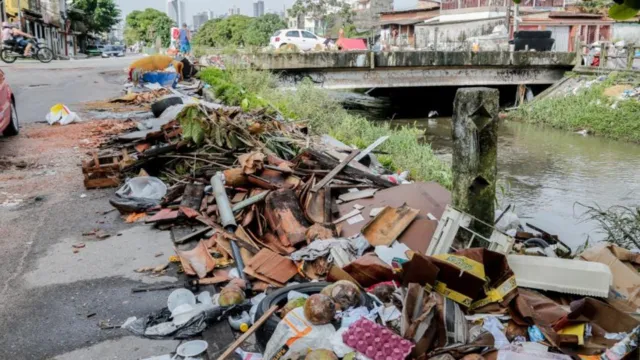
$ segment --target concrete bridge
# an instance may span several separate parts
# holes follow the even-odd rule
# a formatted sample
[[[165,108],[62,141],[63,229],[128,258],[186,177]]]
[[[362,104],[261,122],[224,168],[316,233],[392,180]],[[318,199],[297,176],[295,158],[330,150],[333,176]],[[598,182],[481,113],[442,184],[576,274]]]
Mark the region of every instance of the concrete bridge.
[[[576,53],[562,52],[453,52],[431,51],[374,52],[359,52],[267,53],[207,56],[209,63],[228,66],[232,64],[277,72],[280,76],[283,87],[292,87],[307,79],[322,87],[332,89],[449,86],[509,85],[526,84],[551,84],[561,79],[565,71],[574,67],[578,58]]]

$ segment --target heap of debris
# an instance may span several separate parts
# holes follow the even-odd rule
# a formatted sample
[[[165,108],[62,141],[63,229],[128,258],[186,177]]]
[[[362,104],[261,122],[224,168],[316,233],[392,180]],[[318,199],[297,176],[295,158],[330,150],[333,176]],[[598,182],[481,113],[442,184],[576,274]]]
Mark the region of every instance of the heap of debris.
[[[328,136],[311,136],[304,125],[265,111],[247,112],[178,95],[173,101],[163,97],[152,104],[143,97],[139,104],[164,107],[155,118],[139,122],[137,131],[122,133],[111,139],[82,166],[87,188],[123,185],[109,202],[131,221],[141,221],[171,232],[176,255],[171,266],[185,277],[185,286],[171,284],[133,289],[137,291],[177,288],[169,297],[167,308],[147,317],[129,319],[122,327],[147,338],[206,338],[208,330],[221,326],[245,333],[238,338],[208,337],[217,346],[209,346],[209,358],[225,359],[234,352],[249,356],[238,347],[253,333],[264,358],[449,359],[609,359],[621,359],[636,350],[640,327],[635,311],[640,304],[640,276],[629,264],[640,264],[639,256],[615,247],[589,248],[579,259],[572,259],[571,251],[556,237],[530,224],[528,233],[511,212],[498,212],[495,224],[487,224],[450,206],[451,193],[436,183],[411,182],[383,168],[374,156],[376,147],[385,141],[385,136],[364,150],[354,149]],[[216,295],[202,291],[197,297],[192,293],[206,287]],[[167,272],[165,267],[137,271]],[[185,350],[181,345],[176,354],[186,357]]]

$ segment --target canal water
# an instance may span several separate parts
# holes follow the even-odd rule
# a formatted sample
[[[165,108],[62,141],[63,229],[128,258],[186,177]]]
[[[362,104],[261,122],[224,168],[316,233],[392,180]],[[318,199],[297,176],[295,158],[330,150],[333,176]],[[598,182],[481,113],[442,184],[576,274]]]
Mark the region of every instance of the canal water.
[[[501,126],[499,134],[498,165],[500,184],[498,191],[501,208],[513,204],[523,223],[528,222],[552,234],[556,234],[568,245],[575,249],[588,239],[592,242],[603,238],[595,223],[583,221],[580,216],[586,210],[577,204],[598,205],[605,208],[615,205],[640,206],[640,146],[592,136],[586,136],[539,126],[505,121]],[[396,125],[414,123],[426,131],[426,140],[444,161],[451,162],[451,118],[446,118],[411,120],[391,120]]]

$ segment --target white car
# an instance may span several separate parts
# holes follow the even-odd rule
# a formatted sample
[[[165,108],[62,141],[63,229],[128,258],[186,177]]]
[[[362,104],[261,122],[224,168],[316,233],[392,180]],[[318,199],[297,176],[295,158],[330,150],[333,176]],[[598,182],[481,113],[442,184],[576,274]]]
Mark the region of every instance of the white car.
[[[305,51],[313,49],[318,45],[324,46],[326,39],[318,36],[308,31],[296,29],[285,29],[276,31],[272,36],[270,40],[270,45],[277,49],[290,44],[295,46],[299,49]]]

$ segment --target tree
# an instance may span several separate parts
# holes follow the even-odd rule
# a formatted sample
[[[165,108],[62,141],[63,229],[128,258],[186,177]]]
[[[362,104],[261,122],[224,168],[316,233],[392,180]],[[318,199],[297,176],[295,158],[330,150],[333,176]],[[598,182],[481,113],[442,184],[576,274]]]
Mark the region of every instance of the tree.
[[[286,28],[287,24],[277,15],[273,14],[266,14],[258,18],[254,18],[249,27],[243,36],[244,44],[251,46],[267,46],[269,43],[271,35],[277,30]]]
[[[161,39],[163,47],[169,47],[171,42],[171,28],[175,26],[175,22],[171,18],[167,16],[162,16],[164,17],[159,17],[154,20],[151,26],[151,34],[154,39],[159,36]]]
[[[132,12],[126,17],[125,24],[125,42],[130,45],[139,41],[144,41],[148,43],[154,43],[156,36],[160,36],[164,47],[170,45],[170,29],[175,25],[174,21],[163,12],[150,8],[148,8],[143,11],[136,10]]]
[[[350,4],[342,0],[296,0],[288,12],[289,17],[296,17],[301,14],[308,16],[318,21],[321,25],[323,33],[318,35],[326,35],[327,30],[339,26],[345,26],[352,23],[353,11]]]
[[[113,0],[73,0],[69,12],[69,16],[72,21],[84,23],[88,32],[101,33],[110,31],[112,27],[119,23],[121,11],[120,10]]]
[[[205,23],[194,37],[193,41],[195,45],[223,47],[230,45],[245,45],[244,37],[249,28],[252,24],[252,19],[249,17],[241,15],[234,15],[223,19],[211,20]]]
[[[198,31],[193,38],[194,45],[204,46],[209,47],[213,47],[216,45],[214,40],[217,24],[222,20],[218,19],[214,19],[206,22],[198,29]]]

